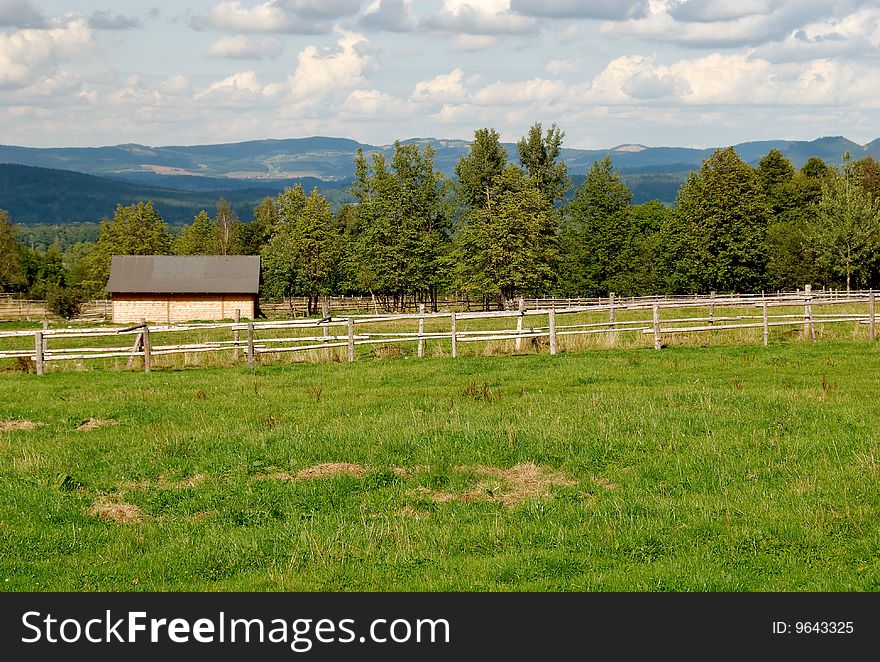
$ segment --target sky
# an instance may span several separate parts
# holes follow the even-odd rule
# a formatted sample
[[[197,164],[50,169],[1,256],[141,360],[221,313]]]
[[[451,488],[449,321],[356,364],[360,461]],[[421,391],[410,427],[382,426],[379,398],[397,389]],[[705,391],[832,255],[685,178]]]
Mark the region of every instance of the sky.
[[[505,141],[517,141],[536,121],[565,131],[564,146],[598,150],[619,145],[714,147],[767,139],[809,140],[839,134],[863,144],[880,137],[880,0],[424,0],[228,0],[197,2],[153,0],[0,0],[0,143],[20,146],[185,145],[320,136],[346,137],[377,146],[406,138],[471,139],[476,128],[493,127]]]

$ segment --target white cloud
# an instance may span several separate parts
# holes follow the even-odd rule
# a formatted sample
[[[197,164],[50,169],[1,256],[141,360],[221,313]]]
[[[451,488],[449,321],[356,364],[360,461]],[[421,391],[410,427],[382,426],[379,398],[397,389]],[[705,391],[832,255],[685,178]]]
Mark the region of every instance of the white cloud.
[[[176,74],[165,79],[162,83],[159,89],[164,95],[171,96],[183,96],[191,94],[192,89],[188,77],[182,74]]]
[[[581,94],[581,101],[599,104],[637,104],[662,100],[667,104],[690,106],[772,106],[781,108],[816,105],[841,106],[872,108],[877,106],[875,91],[880,83],[880,69],[860,64],[823,60],[800,63],[777,64],[741,53],[726,55],[716,53],[702,57],[683,60],[669,65],[655,65],[652,59],[638,56],[627,56],[613,59]]]
[[[242,71],[233,74],[219,81],[214,82],[205,89],[195,95],[194,100],[199,101],[209,100],[213,104],[218,104],[229,107],[246,107],[263,104],[266,98],[266,87],[260,83],[255,71]]]
[[[557,77],[562,74],[578,70],[584,61],[580,58],[558,58],[550,61],[546,67],[547,72],[552,76]]]
[[[332,28],[332,22],[324,20],[314,20],[289,12],[276,0],[267,0],[254,6],[243,6],[239,0],[228,0],[209,7],[191,20],[191,24],[196,30],[209,29],[237,33],[279,33],[302,34],[319,34],[329,32]]]
[[[488,49],[495,45],[498,40],[496,36],[486,35],[463,34],[456,36],[451,44],[451,49],[455,51],[468,52],[474,52]]]
[[[416,102],[441,104],[458,103],[469,98],[470,93],[463,83],[464,73],[459,67],[446,74],[442,74],[428,80],[422,81],[416,84],[411,96],[411,100]]]
[[[362,116],[380,121],[390,116],[406,116],[412,113],[416,108],[413,104],[396,98],[378,90],[355,90],[348,97],[342,107],[342,112],[351,115]]]
[[[567,85],[561,81],[535,78],[527,81],[507,82],[496,82],[481,89],[474,96],[474,102],[483,105],[497,105],[541,103],[561,100],[566,95]]]
[[[651,0],[648,11],[644,16],[625,21],[610,21],[603,24],[602,30],[607,36],[641,39],[672,43],[687,47],[726,48],[758,45],[780,40],[806,24],[825,18],[853,13],[862,4],[871,5],[875,3],[856,0],[843,0],[833,3],[816,0],[744,0],[735,3],[719,0]]]
[[[412,0],[375,0],[367,8],[358,21],[358,27],[367,30],[397,32],[412,32],[417,26],[417,20],[412,12]]]
[[[0,32],[0,89],[15,89],[27,86],[41,76],[52,72],[60,62],[80,56],[90,50],[93,45],[92,35],[84,18],[66,22],[55,21],[53,27],[46,29],[23,29],[9,34]]]
[[[207,53],[210,57],[232,59],[273,59],[279,57],[283,50],[283,44],[279,39],[272,37],[267,37],[259,40],[240,35],[221,38],[209,45]]]
[[[536,31],[540,24],[533,18],[515,14],[510,11],[510,0],[484,0],[480,2],[463,0],[444,0],[441,10],[423,21],[422,27],[430,31],[447,34],[495,35],[500,34],[522,34]]]
[[[363,36],[357,33],[343,31],[334,49],[322,50],[315,46],[309,46],[299,53],[297,60],[297,68],[288,80],[289,89],[293,96],[299,98],[317,96],[321,97],[341,92],[347,93],[354,88],[360,87],[366,84],[366,75],[375,68],[374,50]]]

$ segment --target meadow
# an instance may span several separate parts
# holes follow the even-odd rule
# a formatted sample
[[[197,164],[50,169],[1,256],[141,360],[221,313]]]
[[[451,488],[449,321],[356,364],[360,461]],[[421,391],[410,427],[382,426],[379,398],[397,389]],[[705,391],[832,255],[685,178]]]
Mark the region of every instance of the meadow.
[[[821,338],[818,343],[672,345],[659,352],[643,347],[564,349],[555,357],[532,347],[514,356],[482,356],[477,349],[452,361],[438,350],[419,361],[409,351],[372,353],[370,360],[214,366],[155,365],[152,372],[94,369],[51,369],[43,378],[17,371],[0,372],[0,586],[9,591],[873,591],[880,589],[880,490],[878,486],[879,389],[878,346],[862,338]]]

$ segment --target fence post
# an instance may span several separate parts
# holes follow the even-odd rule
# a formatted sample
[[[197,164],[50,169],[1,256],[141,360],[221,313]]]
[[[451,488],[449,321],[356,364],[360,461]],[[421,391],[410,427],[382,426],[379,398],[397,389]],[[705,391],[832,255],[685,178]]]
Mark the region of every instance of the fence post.
[[[43,341],[43,335],[42,331],[37,331],[35,334],[35,354],[36,374],[41,377],[44,373],[44,364]]]
[[[354,321],[350,316],[347,323],[348,341],[348,359],[349,363],[354,362],[355,358],[354,351]]]
[[[875,294],[872,288],[869,292],[869,323],[870,339],[874,341],[876,337],[875,326]]]
[[[144,369],[145,373],[149,373],[151,370],[151,343],[149,327],[144,325],[143,332],[143,353]]]
[[[715,309],[715,305],[714,301],[715,297],[715,291],[710,291],[710,300],[709,319],[708,324],[714,324]]]
[[[239,357],[239,350],[240,332],[237,327],[240,323],[240,309],[236,309],[234,318],[236,326],[233,331],[233,339],[234,343],[233,348],[233,361],[238,363]]]
[[[518,307],[519,315],[517,319],[517,324],[516,328],[517,332],[517,336],[515,340],[515,351],[517,352],[521,351],[522,345],[522,340],[521,336],[523,327],[523,322],[525,307],[525,301],[523,297],[519,297],[518,302]]]
[[[661,350],[660,316],[659,303],[653,303],[653,324],[654,346],[655,350]]]
[[[804,325],[804,337],[810,337],[814,342],[816,339],[815,328],[812,320],[811,293],[811,284],[807,283],[804,287],[804,316],[805,320]]]
[[[328,344],[330,332],[329,328],[330,312],[330,304],[329,297],[322,297],[322,319],[326,320],[323,325],[323,342]],[[330,356],[330,350],[326,348],[323,352],[323,356],[325,360],[329,360]]]
[[[766,300],[764,299],[762,309],[763,307],[763,343],[766,348],[769,343],[769,334],[768,311],[768,305]]]
[[[452,358],[457,358],[457,330],[456,332],[457,313],[452,311],[451,322],[451,352]]]
[[[609,292],[609,328],[610,332],[609,339],[612,344],[616,343],[615,316],[615,292]]]
[[[247,361],[249,366],[254,366],[255,360],[254,335],[254,327],[253,322],[248,322],[247,327]]]
[[[43,351],[45,357],[48,351],[48,338],[44,333],[43,340]],[[44,319],[42,323],[42,327],[44,331],[48,330],[49,326],[49,321]]]
[[[420,303],[419,306],[418,333],[418,339],[417,352],[418,358],[424,358],[424,316],[426,307],[424,303]]]
[[[556,321],[556,314],[555,307],[551,307],[549,314],[550,352],[551,355],[556,355],[557,351]]]

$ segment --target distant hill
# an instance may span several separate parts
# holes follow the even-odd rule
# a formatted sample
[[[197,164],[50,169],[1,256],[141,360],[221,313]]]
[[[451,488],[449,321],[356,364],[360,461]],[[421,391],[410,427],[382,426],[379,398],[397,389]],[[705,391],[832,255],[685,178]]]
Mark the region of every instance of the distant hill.
[[[0,208],[7,210],[16,224],[52,224],[99,220],[112,217],[118,204],[128,205],[141,201],[152,201],[163,218],[170,224],[190,223],[202,208],[212,213],[221,197],[227,199],[241,219],[246,221],[251,219],[253,208],[266,196],[275,196],[287,185],[294,184],[292,180],[244,188],[181,190],[101,177],[70,171],[0,163]],[[345,196],[344,189],[328,187],[324,194],[338,200]],[[320,180],[307,180],[304,186],[316,183]]]
[[[393,145],[373,146],[345,138],[319,137],[251,141],[225,144],[152,147],[134,144],[89,148],[31,148],[0,145],[0,167],[0,208],[8,209],[17,223],[66,223],[112,216],[117,203],[128,204],[137,200],[152,199],[170,223],[188,223],[200,209],[213,209],[221,196],[230,201],[242,219],[250,219],[252,207],[267,195],[275,195],[285,187],[299,181],[307,191],[316,186],[337,206],[349,200],[347,190],[354,175],[354,159],[357,149],[393,155]],[[638,203],[654,199],[671,205],[682,182],[716,150],[626,144],[603,150],[562,149],[562,156],[574,181],[581,181],[593,163],[609,154]],[[831,163],[839,165],[846,150],[856,159],[869,155],[880,159],[880,138],[863,146],[839,136],[807,141],[770,140],[743,143],[733,146],[744,160],[755,165],[771,148],[777,148],[799,168],[812,155]],[[433,146],[436,168],[453,178],[456,163],[468,151],[469,141],[457,139],[411,138],[400,142]],[[516,144],[503,144],[511,158],[516,161]]]

